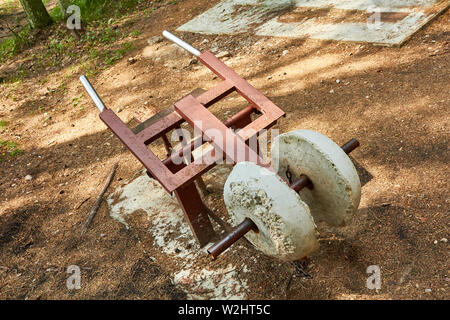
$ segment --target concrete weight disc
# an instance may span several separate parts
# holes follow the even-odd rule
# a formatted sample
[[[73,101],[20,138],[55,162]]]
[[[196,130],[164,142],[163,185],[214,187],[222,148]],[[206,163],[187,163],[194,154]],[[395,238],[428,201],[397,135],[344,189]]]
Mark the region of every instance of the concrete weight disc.
[[[278,136],[275,140],[271,149],[272,165],[280,176],[287,179],[287,168],[292,175],[291,180],[295,181],[303,174],[307,175],[314,185],[314,189],[303,188],[299,194],[302,200],[306,202],[315,221],[324,221],[335,226],[346,225],[359,206],[361,191],[360,181],[356,169],[347,154],[333,141],[320,133],[309,130],[295,130]]]
[[[226,206],[236,225],[249,218],[257,225],[259,232],[249,231],[245,237],[258,249],[264,253],[284,261],[291,261],[301,259],[319,248],[318,235],[315,224],[308,207],[300,198],[298,194],[287,185],[279,176],[267,169],[250,162],[242,162],[235,165],[224,186],[224,199]]]

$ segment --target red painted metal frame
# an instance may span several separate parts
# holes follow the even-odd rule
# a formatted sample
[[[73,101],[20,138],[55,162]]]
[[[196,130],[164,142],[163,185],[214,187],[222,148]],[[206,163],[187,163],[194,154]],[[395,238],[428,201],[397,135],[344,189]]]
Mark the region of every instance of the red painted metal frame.
[[[105,108],[100,114],[101,119],[144,166],[151,177],[156,178],[169,193],[175,192],[178,200],[190,225],[191,229],[201,246],[206,245],[215,234],[207,213],[208,213],[195,186],[194,181],[215,165],[217,160],[224,157],[234,162],[246,160],[253,161],[263,166],[267,166],[257,153],[246,145],[247,141],[263,130],[272,127],[285,113],[268,99],[211,53],[206,51],[197,58],[223,80],[220,84],[196,97],[189,95],[174,104],[175,111],[153,123],[136,134],[111,110]],[[200,142],[210,141],[219,152],[204,154],[201,163],[195,162],[188,164],[174,165],[172,156],[162,161],[146,146],[157,139],[162,138],[168,151],[170,147],[164,139],[166,134],[172,130],[178,128],[186,121],[193,126],[195,121],[201,121],[203,137]],[[225,97],[236,90],[250,103],[248,107],[223,123],[214,116],[207,108]],[[210,129],[215,129],[221,131],[223,137],[227,137],[227,141],[215,141],[213,137],[209,137],[204,132]],[[236,149],[245,151],[244,159],[237,159]],[[261,115],[253,122],[250,116],[253,112],[257,112]],[[225,143],[233,143],[234,149],[225,148]],[[195,143],[185,146],[191,151],[196,147]],[[229,127],[241,129],[235,134]]]

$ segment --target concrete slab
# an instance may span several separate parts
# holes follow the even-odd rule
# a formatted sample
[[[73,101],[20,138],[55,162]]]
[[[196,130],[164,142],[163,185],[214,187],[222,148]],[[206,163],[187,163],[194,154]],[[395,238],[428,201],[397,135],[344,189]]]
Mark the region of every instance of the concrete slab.
[[[173,283],[183,289],[187,294],[187,299],[217,299],[238,300],[246,298],[247,283],[245,279],[238,278],[238,272],[248,272],[247,266],[243,265],[236,266],[232,264],[219,267],[215,264],[205,265],[204,259],[201,264],[196,264],[197,260],[203,256],[207,256],[206,250],[210,245],[200,249],[193,236],[175,197],[170,196],[157,181],[149,178],[143,170],[133,178],[125,182],[112,193],[107,199],[111,217],[130,228],[126,221],[128,216],[142,212],[146,212],[150,226],[147,231],[154,237],[154,247],[175,267],[171,270]]]
[[[208,34],[236,34],[246,32],[253,32],[259,36],[269,36],[299,38],[309,37],[315,39],[374,43],[379,45],[398,46],[404,43],[407,39],[449,6],[448,1],[440,0],[402,0],[398,1],[378,0],[267,0],[263,1],[253,0],[224,0],[212,8],[181,26],[176,30]],[[290,13],[294,13],[300,10],[311,9],[307,14],[300,12],[298,21],[283,21],[283,16]],[[329,23],[320,22],[327,19],[333,21]]]

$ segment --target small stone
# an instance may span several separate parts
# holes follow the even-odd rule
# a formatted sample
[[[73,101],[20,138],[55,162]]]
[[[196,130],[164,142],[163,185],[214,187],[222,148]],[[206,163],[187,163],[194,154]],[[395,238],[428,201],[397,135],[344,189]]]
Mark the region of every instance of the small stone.
[[[436,240],[434,240],[433,243],[436,244],[439,242]]]
[[[336,79],[336,83],[338,83],[338,84],[342,81],[340,79]]]
[[[32,180],[32,176],[30,175],[26,175],[25,177],[25,181],[31,181]]]
[[[119,113],[124,110],[122,109],[124,108],[118,107],[116,111],[118,113]]]
[[[268,76],[267,79],[268,80],[272,79],[272,76]]]
[[[232,55],[227,51],[220,51],[222,52],[218,53],[216,57],[220,59],[220,58],[229,57]]]
[[[429,293],[433,291],[432,290],[428,288],[424,290],[425,293]]]
[[[448,242],[447,238],[442,238],[440,241],[444,243],[447,243]]]
[[[285,50],[281,53],[284,55],[288,54],[289,52],[289,50]]]
[[[128,62],[130,65],[135,63],[136,61],[137,63],[137,59],[134,57],[132,57],[128,59]]]
[[[335,93],[334,92],[334,89],[332,89],[328,92],[331,94]]]
[[[151,45],[159,43],[163,41],[163,38],[160,36],[154,36],[152,37],[147,41],[149,45]]]
[[[210,42],[209,41],[208,39],[204,39],[202,42],[202,44],[206,44]]]

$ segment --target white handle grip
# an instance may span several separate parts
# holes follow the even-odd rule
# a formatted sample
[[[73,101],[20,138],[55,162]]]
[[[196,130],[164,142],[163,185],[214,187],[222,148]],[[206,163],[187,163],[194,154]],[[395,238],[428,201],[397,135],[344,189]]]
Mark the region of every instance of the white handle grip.
[[[87,92],[93,101],[94,103],[100,111],[101,113],[106,108],[103,102],[89,81],[86,76],[82,75],[80,78],[80,80]]]

